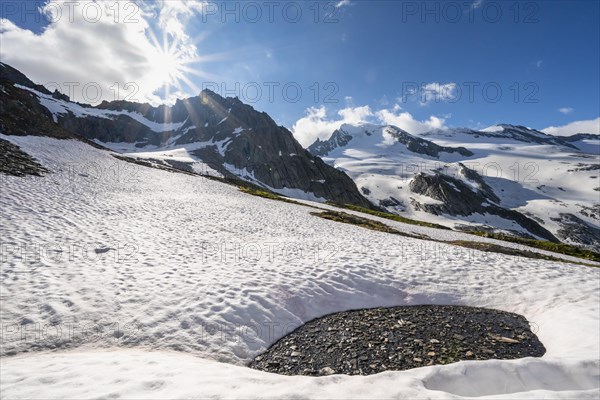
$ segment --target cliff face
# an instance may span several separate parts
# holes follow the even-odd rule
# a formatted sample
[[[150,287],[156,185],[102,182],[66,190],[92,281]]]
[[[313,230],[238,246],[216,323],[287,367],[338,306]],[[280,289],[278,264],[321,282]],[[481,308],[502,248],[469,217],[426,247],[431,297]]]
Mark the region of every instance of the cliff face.
[[[305,192],[311,196],[340,203],[348,203],[372,208],[372,204],[360,194],[354,182],[344,173],[328,165],[302,148],[289,130],[276,124],[272,118],[235,98],[224,98],[211,91],[204,91],[198,96],[178,101],[172,106],[153,107],[149,105],[122,101],[104,102],[96,107],[70,102],[67,97],[59,93],[51,93],[41,86],[36,85],[15,69],[2,63],[0,71],[4,93],[0,105],[0,130],[6,134],[27,135],[31,134],[65,138],[81,137],[106,143],[134,143],[137,147],[170,145],[186,147],[193,156],[225,175],[239,177],[258,185],[277,190],[295,190]]]

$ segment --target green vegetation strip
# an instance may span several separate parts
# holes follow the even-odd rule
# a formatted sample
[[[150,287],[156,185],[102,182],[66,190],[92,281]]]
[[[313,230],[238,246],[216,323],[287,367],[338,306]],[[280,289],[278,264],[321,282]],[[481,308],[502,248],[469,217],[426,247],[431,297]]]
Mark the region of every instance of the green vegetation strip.
[[[555,243],[547,241],[524,238],[497,233],[474,231],[468,231],[467,233],[478,236],[520,244],[556,253],[563,254],[588,260],[598,262],[600,262],[600,253],[595,252],[564,243]]]
[[[275,200],[298,205],[306,205],[272,192],[260,189],[248,187],[242,187],[244,186],[240,187],[239,186],[239,190],[244,193],[249,194],[260,197],[266,198],[271,200]]]
[[[332,202],[325,203],[339,208],[343,208],[372,215],[379,217],[407,224],[415,225],[439,229],[448,230],[452,229],[442,225],[406,218],[398,215],[380,211],[373,210],[366,208],[349,204],[345,204],[343,205]]]
[[[580,262],[570,261],[555,257],[526,250],[517,249],[506,247],[491,243],[483,243],[464,240],[446,241],[433,239],[424,235],[413,235],[401,232],[380,222],[337,211],[326,211],[322,212],[312,212],[311,215],[330,220],[359,226],[376,231],[400,235],[405,236],[458,246],[465,248],[473,249],[485,252],[491,252],[504,254],[528,258],[545,260],[559,262],[565,262],[594,267],[598,267],[598,265],[584,263]]]
[[[462,231],[465,233],[497,240],[520,244],[543,250],[575,257],[591,261],[600,262],[600,253],[580,248],[576,246],[563,243],[556,243],[548,241],[525,238],[503,234],[478,231]],[[343,208],[403,223],[445,230],[453,230],[445,226],[427,222],[409,219],[395,214],[372,210],[350,204],[342,205],[331,202],[326,203],[339,208]]]
[[[356,225],[376,231],[420,239],[430,240],[430,237],[424,235],[410,234],[399,231],[383,223],[343,212],[332,211],[327,210],[322,212],[312,212],[311,214],[322,218],[334,221]]]

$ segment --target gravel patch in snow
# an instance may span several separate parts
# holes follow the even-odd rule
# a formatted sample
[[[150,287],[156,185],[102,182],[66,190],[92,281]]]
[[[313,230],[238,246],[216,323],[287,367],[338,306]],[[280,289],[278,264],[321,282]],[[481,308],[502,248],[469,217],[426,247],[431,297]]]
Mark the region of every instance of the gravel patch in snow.
[[[418,367],[452,363],[464,360],[512,359],[527,357],[540,357],[547,351],[531,330],[528,321],[521,315],[490,309],[461,306],[422,305],[358,310],[331,314],[311,321],[279,340],[265,353],[256,357],[250,365],[251,368],[288,375],[329,375],[337,373],[352,375],[369,375],[391,370],[404,370]]]

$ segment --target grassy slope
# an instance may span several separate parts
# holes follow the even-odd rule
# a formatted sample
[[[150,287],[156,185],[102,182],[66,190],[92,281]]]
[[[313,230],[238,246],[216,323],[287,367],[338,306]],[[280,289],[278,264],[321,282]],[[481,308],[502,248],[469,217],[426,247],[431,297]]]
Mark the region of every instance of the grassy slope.
[[[395,214],[372,210],[365,208],[349,204],[342,205],[335,203],[331,202],[327,202],[327,204],[340,208],[344,208],[355,211],[364,213],[391,220],[408,224],[421,226],[439,229],[450,230],[452,229],[442,225],[406,218]]]
[[[468,231],[464,233],[467,233],[478,236],[491,238],[504,241],[521,244],[532,247],[552,252],[571,256],[593,261],[600,262],[600,254],[589,250],[583,249],[579,247],[563,243],[555,243],[547,241],[524,238],[497,233],[482,232],[476,231]]]

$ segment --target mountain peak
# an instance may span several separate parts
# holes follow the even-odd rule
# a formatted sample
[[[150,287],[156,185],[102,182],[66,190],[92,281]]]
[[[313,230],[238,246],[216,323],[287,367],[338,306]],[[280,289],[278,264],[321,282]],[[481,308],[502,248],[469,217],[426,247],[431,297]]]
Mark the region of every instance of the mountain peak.
[[[366,150],[377,153],[385,148],[393,149],[394,152],[402,152],[406,151],[425,155],[429,157],[438,158],[441,152],[452,153],[457,152],[465,156],[469,156],[473,154],[465,148],[452,148],[439,146],[434,143],[419,137],[414,136],[400,128],[393,125],[376,125],[368,123],[360,123],[355,125],[349,124],[344,124],[332,134],[328,140],[318,140],[308,147],[308,151],[317,156],[326,156],[335,150],[349,146],[356,149],[362,150]]]
[[[209,89],[203,90],[199,96],[180,100],[173,105],[162,105],[155,107],[149,104],[120,101],[104,102],[97,106],[83,105],[73,102],[58,93],[41,92],[25,75],[3,64],[0,68],[0,77],[7,83],[0,87],[5,95],[0,96],[0,109],[8,111],[0,114],[0,128],[4,134],[35,134],[56,137],[72,137],[76,135],[122,149],[151,147],[147,150],[162,149],[153,155],[144,151],[145,157],[176,168],[191,171],[199,165],[207,166],[227,179],[244,180],[272,191],[312,200],[329,201],[366,207],[373,207],[360,193],[354,182],[347,175],[308,153],[295,139],[290,131],[277,125],[269,115],[241,102],[238,98],[224,97]],[[163,151],[170,151],[175,147],[182,149],[184,161],[165,156]]]
[[[207,88],[202,90],[201,89],[200,96],[208,96],[214,98],[220,99],[224,99],[225,98],[216,92],[210,89]]]
[[[232,96],[224,96],[212,90],[207,88],[202,90],[199,95],[199,97],[204,99],[209,98],[217,101],[221,103],[228,102],[232,104],[245,104],[240,100],[238,96],[230,97]]]

